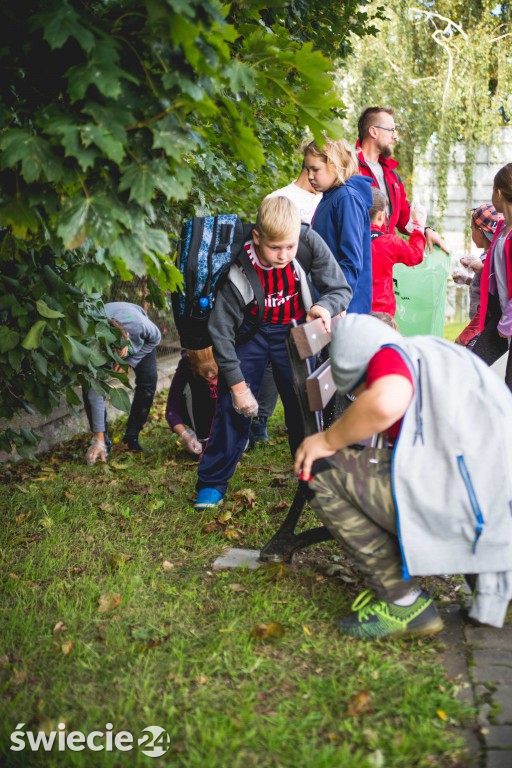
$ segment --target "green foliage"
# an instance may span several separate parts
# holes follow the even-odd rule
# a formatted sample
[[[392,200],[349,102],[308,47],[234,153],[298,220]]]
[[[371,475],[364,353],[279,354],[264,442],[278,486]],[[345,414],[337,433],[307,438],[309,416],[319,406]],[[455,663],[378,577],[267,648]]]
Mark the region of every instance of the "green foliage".
[[[104,291],[115,275],[129,281],[134,275],[148,275],[152,300],[162,306],[164,292],[176,290],[180,278],[170,256],[181,217],[208,208],[253,213],[261,196],[295,173],[292,153],[305,133],[340,135],[339,113],[343,106],[334,84],[329,53],[341,56],[343,47],[332,43],[354,23],[359,34],[366,33],[367,15],[359,13],[357,1],[330,5],[331,19],[317,2],[236,2],[230,5],[217,0],[116,0],[106,3],[85,3],[74,0],[26,0],[22,12],[13,4],[2,5],[3,42],[0,52],[4,73],[0,87],[0,217],[1,261],[9,264],[1,287],[14,299],[0,313],[2,346],[20,344],[1,353],[8,394],[1,407],[6,418],[28,403],[46,414],[64,393],[98,373],[99,357],[92,353],[101,322],[96,292]]]
[[[351,124],[362,109],[372,104],[390,105],[396,109],[400,140],[395,153],[406,181],[410,185],[416,161],[430,149],[429,162],[435,165],[437,196],[437,218],[442,218],[447,202],[446,193],[449,167],[453,164],[456,145],[463,144],[465,152],[463,172],[469,209],[473,184],[474,157],[477,147],[493,145],[499,127],[510,120],[512,109],[510,86],[512,75],[512,60],[510,56],[510,43],[512,31],[512,11],[509,3],[498,5],[492,0],[464,3],[455,3],[444,0],[429,2],[403,1],[386,9],[387,20],[378,22],[380,33],[377,39],[367,37],[355,42],[355,57],[348,63],[346,82],[348,100],[352,102]],[[377,1],[368,7],[375,10]]]

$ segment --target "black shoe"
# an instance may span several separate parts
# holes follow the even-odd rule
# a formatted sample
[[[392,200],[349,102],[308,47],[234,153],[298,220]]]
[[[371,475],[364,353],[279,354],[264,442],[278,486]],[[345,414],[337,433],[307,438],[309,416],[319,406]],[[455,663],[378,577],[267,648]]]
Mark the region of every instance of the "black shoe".
[[[122,443],[126,448],[127,450],[134,453],[144,453],[144,449],[142,447],[139,442],[138,437],[126,437],[126,436],[122,439]]]

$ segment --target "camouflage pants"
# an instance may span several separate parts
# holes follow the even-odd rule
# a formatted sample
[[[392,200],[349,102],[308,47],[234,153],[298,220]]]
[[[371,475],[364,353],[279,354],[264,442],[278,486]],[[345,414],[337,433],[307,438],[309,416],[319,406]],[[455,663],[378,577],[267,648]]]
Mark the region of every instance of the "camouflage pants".
[[[391,451],[386,448],[367,448],[360,449],[348,448],[338,452],[333,457],[316,461],[313,468],[314,479],[308,484],[314,496],[309,503],[324,524],[362,571],[368,586],[378,598],[389,601],[396,600],[419,586],[417,580],[413,578],[406,581],[402,580],[402,562],[396,530],[396,513],[391,491]]]

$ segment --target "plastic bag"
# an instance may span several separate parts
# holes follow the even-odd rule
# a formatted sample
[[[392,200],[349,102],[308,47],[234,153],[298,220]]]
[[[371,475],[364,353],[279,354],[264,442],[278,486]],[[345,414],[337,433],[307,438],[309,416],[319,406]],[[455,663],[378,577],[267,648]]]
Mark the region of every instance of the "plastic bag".
[[[405,336],[429,334],[444,337],[444,320],[447,285],[447,279],[450,272],[450,256],[446,254],[439,247],[435,246],[431,254],[426,248],[423,263],[411,268],[401,264],[394,265],[393,277],[394,287],[397,303],[397,308],[395,318],[400,332]]]

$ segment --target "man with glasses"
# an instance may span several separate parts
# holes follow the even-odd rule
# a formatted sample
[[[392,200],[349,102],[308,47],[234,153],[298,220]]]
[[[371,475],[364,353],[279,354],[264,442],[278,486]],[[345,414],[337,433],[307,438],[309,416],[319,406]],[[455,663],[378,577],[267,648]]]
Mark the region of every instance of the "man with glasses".
[[[394,109],[376,106],[365,109],[358,119],[358,136],[357,147],[360,174],[373,179],[373,185],[379,187],[387,197],[387,231],[393,234],[396,228],[403,234],[409,234],[410,207],[403,184],[397,170],[398,162],[392,158],[393,146],[398,136],[398,131],[394,118]],[[433,245],[438,245],[448,254],[447,246],[432,227],[427,226],[424,231],[429,251],[432,252]]]

